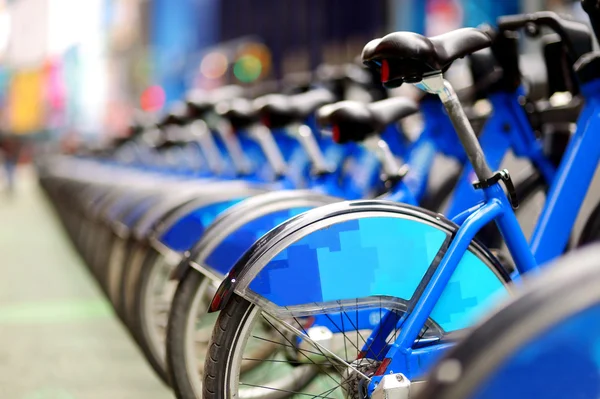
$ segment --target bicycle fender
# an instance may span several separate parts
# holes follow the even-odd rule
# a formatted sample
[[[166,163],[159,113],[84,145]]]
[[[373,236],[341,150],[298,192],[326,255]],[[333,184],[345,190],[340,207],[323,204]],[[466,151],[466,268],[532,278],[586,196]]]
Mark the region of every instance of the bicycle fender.
[[[182,253],[188,251],[201,237],[206,229],[218,215],[237,203],[253,195],[264,193],[264,189],[247,185],[248,186],[227,187],[223,189],[203,193],[196,198],[180,207],[158,222],[149,237],[150,241],[157,244],[157,248],[164,247]]]
[[[179,281],[185,274],[189,268],[195,269],[216,281],[222,281],[237,259],[259,238],[265,233],[290,218],[309,209],[342,200],[338,198],[322,194],[309,190],[286,190],[256,195],[232,206],[218,216],[215,220],[205,231],[201,239],[184,257],[174,271],[171,278]]]
[[[183,186],[172,193],[165,193],[165,199],[147,212],[136,223],[132,230],[133,237],[139,240],[143,240],[147,238],[151,235],[156,236],[155,232],[162,222],[170,219],[172,214],[177,213],[179,208],[190,203],[199,198],[214,195],[215,192],[223,191],[224,192],[229,191],[244,190],[252,186],[246,183],[240,182],[236,182],[216,183],[212,182],[203,184]]]
[[[416,298],[437,267],[458,227],[441,215],[413,206],[386,201],[350,201],[332,204],[310,210],[287,221],[263,236],[238,261],[216,292],[209,311],[222,310],[234,292],[272,314],[281,317],[298,317],[318,313],[333,313],[343,308],[368,306],[373,300],[380,306],[402,310]],[[475,312],[480,312],[491,295],[504,289],[510,277],[486,249],[474,241],[465,254],[431,315],[432,319],[448,332],[463,328]]]

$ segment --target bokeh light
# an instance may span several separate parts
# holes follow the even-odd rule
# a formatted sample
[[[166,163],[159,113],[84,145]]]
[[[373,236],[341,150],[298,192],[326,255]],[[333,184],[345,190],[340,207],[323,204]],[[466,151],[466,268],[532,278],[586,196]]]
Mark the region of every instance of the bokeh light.
[[[143,91],[140,97],[140,106],[144,111],[151,112],[160,110],[164,105],[166,97],[163,88],[157,85],[154,85],[149,87]]]
[[[253,55],[244,55],[237,60],[234,66],[234,74],[236,78],[242,82],[247,83],[252,82],[259,78],[261,74],[262,70],[262,64],[259,58]]]
[[[272,60],[271,59],[271,53],[267,46],[262,43],[252,42],[254,43],[249,43],[244,46],[239,53],[241,55],[250,55],[258,58],[261,64],[262,68],[261,74],[264,76],[270,72]]]
[[[223,53],[219,52],[212,52],[205,55],[201,61],[200,70],[203,75],[207,78],[212,79],[217,79],[223,76],[227,70],[228,66],[228,59]]]

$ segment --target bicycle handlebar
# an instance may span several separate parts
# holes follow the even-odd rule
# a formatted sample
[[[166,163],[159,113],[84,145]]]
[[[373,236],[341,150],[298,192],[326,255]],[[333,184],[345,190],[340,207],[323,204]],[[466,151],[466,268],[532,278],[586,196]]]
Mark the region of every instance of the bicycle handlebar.
[[[583,9],[588,15],[597,40],[600,42],[600,0],[582,0],[581,3]]]
[[[565,19],[553,12],[547,11],[542,11],[529,14],[524,14],[500,17],[497,22],[500,30],[514,31],[525,27],[530,24],[549,27],[560,36],[567,49],[571,64],[573,64],[583,55],[592,51],[591,33],[586,25],[582,23]]]

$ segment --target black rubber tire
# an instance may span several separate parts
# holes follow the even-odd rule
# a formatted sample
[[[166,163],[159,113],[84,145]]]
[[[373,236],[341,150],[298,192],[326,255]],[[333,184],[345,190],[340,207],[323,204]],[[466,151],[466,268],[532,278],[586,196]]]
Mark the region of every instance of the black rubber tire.
[[[98,279],[99,283],[103,290],[106,295],[108,295],[108,265],[112,249],[114,243],[117,239],[116,235],[111,231],[109,235],[108,232],[105,238],[104,236],[103,247],[97,252],[96,256],[98,257]]]
[[[118,304],[117,309],[124,323],[131,329],[132,307],[134,294],[139,274],[134,269],[138,265],[133,263],[136,259],[137,252],[143,252],[140,270],[146,262],[156,251],[145,242],[138,242],[133,251],[129,253],[123,268],[120,281]]]
[[[121,303],[122,303],[121,290],[121,284],[124,274],[124,270],[126,270],[127,266],[132,260],[134,252],[138,245],[138,241],[130,237],[127,240],[125,244],[124,252],[120,267],[122,268],[116,272],[118,273],[117,280],[117,285],[114,289],[114,297],[109,294],[109,298],[115,311],[121,320],[124,322]]]
[[[196,270],[189,268],[179,283],[173,299],[167,330],[166,353],[167,370],[171,386],[177,398],[182,399],[192,399],[196,398],[192,384],[189,380],[186,365],[186,359],[187,353],[180,343],[185,342],[187,330],[188,318],[196,315],[191,315],[192,303],[201,285],[206,277]]]
[[[132,331],[144,355],[157,375],[166,385],[170,385],[166,365],[166,360],[161,358],[152,347],[151,340],[146,329],[145,313],[143,310],[145,306],[145,295],[142,294],[147,287],[150,279],[149,278],[153,268],[158,262],[160,256],[156,251],[151,251],[144,260],[134,295],[134,308],[128,319],[129,327]]]
[[[214,329],[205,364],[203,380],[203,399],[231,398],[231,394],[227,391],[226,382],[228,378],[224,369],[228,367],[229,359],[227,355],[231,353],[230,351],[222,351],[221,348],[232,348],[238,339],[238,328],[248,316],[255,305],[235,294],[234,294],[220,314]],[[177,396],[183,398],[187,399],[192,397]]]

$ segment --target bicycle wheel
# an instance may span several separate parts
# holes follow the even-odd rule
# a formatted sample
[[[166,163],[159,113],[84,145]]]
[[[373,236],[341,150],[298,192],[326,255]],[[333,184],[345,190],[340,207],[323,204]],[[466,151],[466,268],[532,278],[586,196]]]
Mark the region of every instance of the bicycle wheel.
[[[371,331],[355,328],[360,318],[356,309],[343,310],[339,313],[322,315],[338,328],[338,332],[332,333],[319,327],[310,327],[313,317],[292,318],[285,320],[279,319],[265,312],[259,307],[236,295],[221,312],[214,330],[204,370],[204,398],[266,398],[270,399],[315,397],[324,398],[366,398],[369,380],[376,372],[381,363],[377,358],[383,354],[367,350],[365,357],[361,356],[361,349]],[[429,320],[415,344],[420,347],[441,340],[446,334],[434,321]],[[369,317],[381,317],[384,312],[394,312],[396,322],[400,321],[404,312],[398,309],[391,309],[383,307],[369,309]],[[267,356],[259,358],[254,355],[255,347],[267,342],[275,347]],[[390,344],[400,331],[396,327],[386,340]],[[180,395],[180,398],[201,397]]]
[[[193,305],[188,308],[174,308],[170,315],[169,326],[185,324],[185,328],[170,331],[167,337],[169,341],[185,342],[185,345],[173,345],[173,342],[167,342],[167,358],[169,375],[174,392],[178,398],[197,398],[201,397],[202,388],[201,377],[204,373],[204,361],[207,355],[211,336],[218,314],[208,314],[206,311],[214,293],[214,287],[210,280],[195,270],[188,270],[189,275],[182,282],[175,295],[174,301],[185,300]],[[277,349],[275,343],[268,341],[262,341],[252,347],[250,351],[254,359],[263,359],[268,357]],[[246,364],[244,370],[251,369],[254,365]],[[297,373],[290,378],[298,378]],[[188,378],[195,375],[199,376],[196,378]],[[196,316],[190,318],[190,314]],[[187,338],[193,335],[193,339]]]
[[[228,288],[218,292],[218,298],[229,297],[217,320],[205,365],[203,392],[205,398],[303,397],[352,398],[364,397],[371,378],[388,367],[383,361],[389,344],[396,339],[411,303],[419,290],[399,291],[419,269],[415,287],[427,281],[428,271],[434,270],[442,255],[433,250],[425,259],[418,243],[437,235],[449,237],[456,227],[438,215],[402,205],[366,201],[324,207],[273,231],[243,257],[227,279],[237,287],[233,294]],[[442,344],[473,324],[471,319],[488,306],[494,292],[505,291],[508,278],[505,271],[486,250],[474,241],[463,258],[465,268],[459,267],[439,300],[416,341],[411,343],[414,351],[434,353],[443,349]],[[253,355],[254,346],[268,341],[277,349],[262,359]],[[376,253],[379,260],[368,267],[364,263]],[[425,369],[428,363],[425,358],[420,358],[421,365],[413,365],[415,369]],[[339,210],[346,205],[352,211],[342,216]],[[313,253],[318,253],[318,263],[311,263]],[[357,207],[362,207],[365,217],[359,218]],[[391,211],[379,214],[371,211],[377,209]],[[311,215],[320,220],[321,225],[316,225]]]
[[[168,316],[173,295],[177,286],[177,281],[171,281],[170,276],[174,266],[163,256],[154,251],[150,251],[142,266],[134,301],[134,310],[131,314],[130,325],[134,331],[139,345],[150,364],[164,383],[169,384],[165,360],[165,344]]]
[[[184,289],[185,294],[176,294],[172,306],[173,310],[169,320],[167,348],[169,367],[173,389],[189,392],[193,392],[196,386],[198,393],[201,382],[201,374],[198,370],[203,367],[206,350],[192,352],[190,348],[200,345],[207,345],[216,316],[206,313],[207,305],[197,306],[198,296],[194,295],[195,290],[203,289],[197,272],[191,268],[202,270],[216,282],[222,281],[220,277],[226,274],[240,256],[266,231],[311,208],[338,201],[337,199],[311,192],[294,190],[286,192],[274,192],[254,197],[235,205],[219,216],[207,230],[190,255],[180,266],[185,265],[190,269],[180,269],[178,276],[181,282],[178,290]],[[197,332],[188,328],[192,323],[209,333]],[[146,289],[160,293],[160,287],[146,286]],[[209,301],[215,292],[213,286],[209,287]],[[148,325],[144,328],[151,329],[153,325]],[[195,359],[187,360],[187,356]],[[200,340],[196,343],[187,342]],[[174,339],[170,334],[176,334]],[[189,363],[196,365],[188,367]]]

